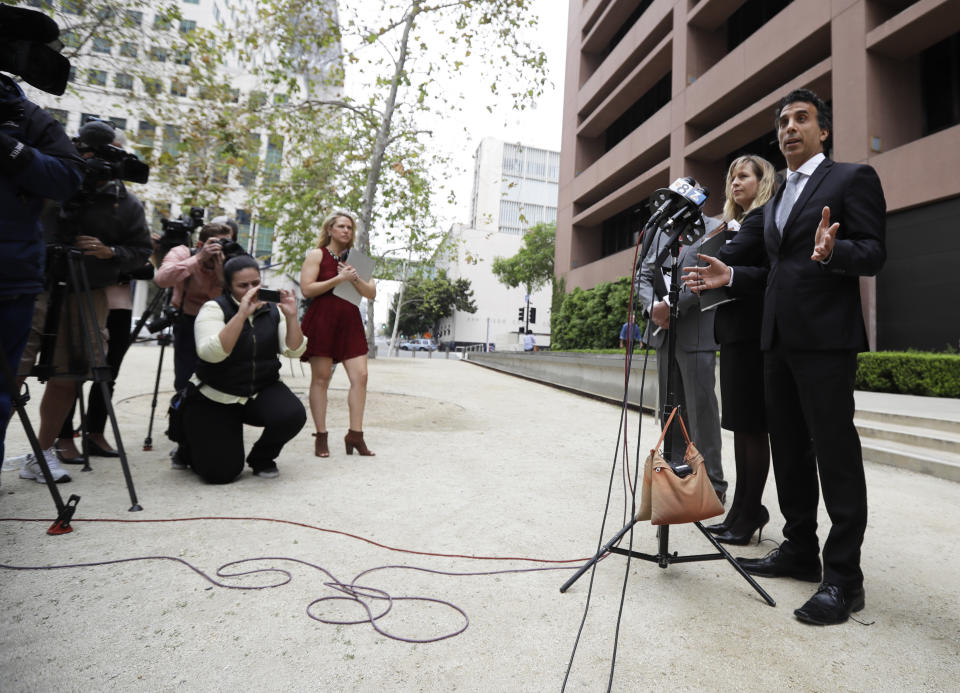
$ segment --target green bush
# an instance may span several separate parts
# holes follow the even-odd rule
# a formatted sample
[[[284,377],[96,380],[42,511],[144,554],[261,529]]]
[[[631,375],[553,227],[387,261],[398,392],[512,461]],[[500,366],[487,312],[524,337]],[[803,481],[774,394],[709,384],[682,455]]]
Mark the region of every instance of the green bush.
[[[856,388],[860,390],[952,398],[960,398],[960,355],[916,352],[866,352],[859,355]]]
[[[629,278],[623,277],[613,282],[603,282],[588,291],[576,287],[571,293],[556,297],[551,323],[551,350],[586,349],[605,349],[618,347],[620,330],[626,320],[631,287]],[[642,331],[644,324],[642,320],[637,322]]]

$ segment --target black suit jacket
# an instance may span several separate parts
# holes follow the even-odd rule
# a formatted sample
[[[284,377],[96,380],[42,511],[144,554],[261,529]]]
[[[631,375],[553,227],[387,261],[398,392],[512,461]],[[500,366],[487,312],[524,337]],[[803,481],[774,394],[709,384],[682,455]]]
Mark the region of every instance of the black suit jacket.
[[[874,276],[882,267],[885,260],[885,201],[878,176],[870,166],[832,162],[828,158],[820,164],[807,182],[792,210],[781,235],[776,226],[775,211],[783,192],[782,187],[774,200],[763,207],[762,223],[744,223],[726,253],[735,269],[732,287],[736,293],[753,291],[763,279],[763,270],[742,268],[738,265],[759,267],[760,247],[765,251],[767,267],[761,338],[761,349],[770,350],[776,340],[789,349],[863,351],[867,346],[859,289],[859,276]],[[811,260],[823,206],[829,206],[831,223],[840,222],[833,253],[827,265]]]
[[[756,263],[757,267],[742,267],[734,272],[747,273],[738,278],[737,287],[730,286],[727,292],[737,300],[716,307],[715,328],[715,338],[718,343],[726,344],[759,339],[761,331],[763,296],[767,272],[766,255],[761,245],[756,243],[754,255],[749,262]],[[744,218],[740,227],[748,225],[757,227],[754,232],[759,237],[763,222],[763,207],[751,210]],[[730,265],[730,249],[733,244],[733,239],[718,250],[717,258]]]

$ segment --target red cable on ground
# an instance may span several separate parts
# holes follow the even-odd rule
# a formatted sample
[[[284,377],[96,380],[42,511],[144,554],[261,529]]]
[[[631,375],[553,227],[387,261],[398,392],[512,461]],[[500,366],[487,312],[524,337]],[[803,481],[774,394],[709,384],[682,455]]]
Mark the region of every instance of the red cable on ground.
[[[74,518],[71,523],[86,522],[123,523],[159,523],[205,521],[245,521],[272,522],[300,527],[322,532],[339,535],[361,541],[386,550],[403,553],[423,556],[477,560],[508,561],[521,561],[551,564],[564,564],[585,562],[588,557],[562,560],[519,557],[479,556],[462,554],[451,554],[413,550],[390,546],[362,536],[343,531],[321,527],[302,522],[273,518],[238,516],[201,516],[199,517],[143,519]],[[51,522],[48,518],[0,518],[0,522]]]

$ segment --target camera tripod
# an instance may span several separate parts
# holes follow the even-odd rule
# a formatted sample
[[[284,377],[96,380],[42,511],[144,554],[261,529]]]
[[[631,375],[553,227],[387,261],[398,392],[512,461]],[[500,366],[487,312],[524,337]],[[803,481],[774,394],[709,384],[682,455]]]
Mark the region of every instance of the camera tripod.
[[[121,466],[131,502],[130,512],[143,510],[138,502],[114,409],[109,384],[112,378],[110,367],[107,363],[91,294],[82,252],[70,246],[54,245],[48,247],[54,274],[61,275],[53,280],[39,361],[33,372],[42,383],[55,375],[53,359],[64,302],[69,292],[76,296],[76,309],[90,373],[95,387],[99,385],[107,415],[111,425]],[[82,395],[80,399],[81,426],[85,465],[82,471],[90,471],[85,413]],[[88,377],[85,371],[75,375],[80,383]],[[67,268],[64,274],[63,265]]]
[[[50,535],[59,535],[68,533],[72,531],[70,523],[80,499],[79,495],[71,494],[67,502],[65,503],[53,478],[25,407],[30,398],[28,385],[24,384],[22,393],[17,389],[16,378],[9,365],[5,355],[0,361],[2,364],[3,386],[9,391],[12,405],[19,417],[34,456],[40,466],[44,479],[55,505],[57,513],[56,519],[46,532]]]
[[[562,594],[589,569],[609,552],[655,563],[663,569],[674,563],[720,560],[726,560],[761,596],[770,606],[775,606],[775,601],[740,565],[731,555],[699,521],[693,523],[719,553],[680,556],[669,549],[669,525],[658,525],[658,550],[656,554],[649,554],[622,548],[617,545],[639,520],[635,516],[621,529],[585,564],[559,588]],[[674,230],[669,224],[664,231],[668,236],[664,248],[655,261],[655,272],[660,272],[668,254],[672,257],[671,280],[669,289],[670,327],[667,332],[667,354],[668,358],[667,391],[661,412],[661,423],[677,405],[682,413],[684,406],[677,393],[677,384],[680,380],[679,366],[675,357],[679,314],[680,274],[679,261],[681,228]],[[683,460],[684,448],[678,445],[671,430],[664,440],[663,457],[673,472],[680,474],[690,469]],[[640,258],[639,263],[645,262],[647,258]]]
[[[158,360],[152,397],[147,435],[144,440],[142,451],[153,451],[152,432],[158,400],[158,392],[164,358],[165,350],[172,342],[172,324],[178,316],[178,311],[171,305],[172,289],[168,288],[157,293],[150,302],[135,325],[130,336],[130,343],[135,342],[145,324],[149,332],[158,333],[156,339],[161,348]],[[148,322],[151,315],[160,315],[155,320]]]

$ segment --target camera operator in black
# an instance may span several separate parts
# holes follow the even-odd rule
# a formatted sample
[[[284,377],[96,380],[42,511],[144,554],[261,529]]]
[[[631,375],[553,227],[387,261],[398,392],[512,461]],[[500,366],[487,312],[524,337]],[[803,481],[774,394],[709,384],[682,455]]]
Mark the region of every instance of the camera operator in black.
[[[195,370],[197,363],[197,356],[194,335],[194,322],[200,308],[205,302],[215,299],[222,294],[223,278],[222,269],[225,258],[224,251],[225,245],[233,251],[232,256],[243,252],[239,247],[228,246],[226,242],[232,243],[232,233],[230,227],[217,223],[208,223],[200,229],[196,248],[192,250],[186,245],[176,246],[169,250],[155,276],[155,283],[162,288],[174,288],[171,304],[179,310],[174,322],[174,386],[177,391],[181,391]]]
[[[142,203],[115,176],[113,167],[99,157],[99,151],[115,142],[116,135],[113,126],[103,121],[91,121],[83,126],[76,141],[86,169],[81,190],[60,207],[49,204],[43,215],[44,231],[48,241],[56,245],[73,247],[81,251],[99,331],[94,335],[83,335],[78,306],[79,297],[72,293],[67,294],[62,307],[53,362],[55,371],[47,383],[40,406],[41,416],[38,439],[45,452],[51,451],[75,399],[75,380],[63,377],[67,372],[75,376],[89,369],[83,339],[103,341],[108,309],[105,287],[117,284],[121,275],[140,269],[153,251]],[[29,374],[40,347],[50,295],[45,292],[36,301],[31,335],[20,363],[21,378]],[[25,466],[20,473],[21,478],[43,481],[42,476]],[[48,274],[62,272],[66,268],[48,267]]]
[[[82,165],[78,153],[58,122],[47,112],[28,100],[18,85],[6,75],[0,74],[0,263],[3,269],[0,275],[0,321],[3,331],[0,343],[12,374],[16,371],[30,332],[35,299],[43,290],[45,247],[40,219],[44,199],[62,200],[71,197],[82,180]],[[5,433],[11,410],[10,394],[5,386],[0,386],[0,457],[3,457]]]

